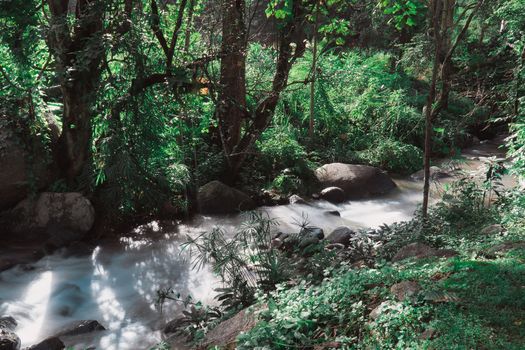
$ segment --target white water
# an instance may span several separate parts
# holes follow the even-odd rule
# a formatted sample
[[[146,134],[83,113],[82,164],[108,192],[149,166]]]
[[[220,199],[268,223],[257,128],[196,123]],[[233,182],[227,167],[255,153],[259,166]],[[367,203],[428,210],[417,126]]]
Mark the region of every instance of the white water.
[[[175,317],[180,307],[173,303],[167,305],[162,315],[154,306],[157,290],[170,286],[184,296],[189,295],[205,303],[213,303],[213,290],[217,285],[217,281],[209,270],[193,271],[186,255],[180,253],[180,245],[187,235],[194,237],[218,225],[231,232],[243,221],[239,216],[197,217],[189,223],[163,229],[155,222],[138,229],[117,243],[104,243],[83,257],[68,257],[62,252],[47,257],[34,264],[34,270],[26,271],[16,268],[0,273],[0,315],[12,315],[19,323],[16,333],[20,336],[24,347],[33,344],[53,334],[63,326],[75,320],[97,320],[109,330],[88,335],[85,339],[63,339],[67,345],[77,344],[76,349],[84,349],[90,346],[103,350],[134,350],[147,349],[162,339],[161,330],[167,321]],[[293,222],[301,222],[304,215],[309,222],[324,229],[326,233],[341,225],[356,229],[369,227],[374,228],[384,224],[410,219],[421,199],[421,183],[408,181],[397,181],[398,189],[385,197],[344,203],[340,205],[319,201],[306,205],[291,205],[260,208],[281,223],[277,229],[287,232],[296,232],[298,228]],[[468,161],[460,166],[468,172],[475,172],[482,162],[477,157],[502,153],[496,143],[479,145],[465,152]],[[341,217],[325,214],[333,209],[341,212]],[[516,180],[506,176],[503,182],[512,185]],[[439,198],[439,183],[437,189],[433,195]]]
[[[213,303],[213,288],[217,286],[217,281],[209,270],[193,271],[186,255],[180,253],[180,245],[186,235],[195,236],[218,225],[230,231],[243,220],[238,216],[224,217],[198,217],[190,223],[163,230],[155,222],[136,230],[131,235],[116,242],[104,244],[94,249],[91,255],[80,257],[67,257],[63,251],[47,257],[34,264],[34,269],[30,271],[14,268],[0,274],[0,315],[12,315],[19,323],[16,331],[25,347],[38,342],[74,320],[97,320],[109,330],[84,338],[65,339],[66,344],[76,344],[79,350],[92,345],[98,349],[111,350],[146,349],[161,340],[162,335],[160,331],[168,320],[173,318],[180,307],[173,303],[168,304],[161,315],[155,306],[156,293],[160,288],[171,287],[176,291],[207,303]],[[291,205],[260,208],[280,222],[280,230],[292,232],[298,229],[293,223],[305,217],[313,224],[321,227],[328,233],[338,226],[345,225],[352,228],[377,227],[382,224],[410,219],[420,199],[419,184],[399,181],[399,189],[384,198],[349,202],[339,205],[321,201],[315,202],[310,205]],[[325,213],[334,209],[341,213],[341,217]]]

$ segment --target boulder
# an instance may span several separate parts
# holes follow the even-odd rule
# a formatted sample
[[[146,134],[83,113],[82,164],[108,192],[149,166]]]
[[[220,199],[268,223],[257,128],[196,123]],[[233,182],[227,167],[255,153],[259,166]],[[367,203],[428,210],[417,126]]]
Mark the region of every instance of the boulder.
[[[21,345],[20,339],[14,331],[17,325],[16,321],[11,317],[2,317],[0,320],[0,350],[19,350]]]
[[[345,193],[341,188],[337,187],[329,187],[324,189],[323,189],[320,194],[320,198],[332,203],[340,203],[344,202],[346,197]]]
[[[297,204],[306,205],[308,204],[304,199],[297,195],[293,195],[289,197],[289,203],[292,204]]]
[[[215,328],[208,332],[201,347],[198,349],[207,349],[216,346],[220,348],[228,348],[235,344],[237,336],[241,333],[248,331],[254,327],[256,323],[256,318],[254,312],[250,312],[246,309],[244,309],[231,318],[218,324]]]
[[[212,181],[199,188],[197,198],[199,212],[203,214],[222,214],[235,213],[241,211],[255,209],[256,205],[254,201],[249,196],[242,192],[226,185],[219,181]]]
[[[23,350],[61,350],[65,349],[65,344],[57,337],[50,337],[37,344]]]
[[[331,163],[323,166],[315,170],[315,175],[321,186],[324,189],[331,187],[338,187],[343,190],[347,199],[358,199],[374,195],[380,195],[385,194],[394,189],[396,185],[386,173],[378,168],[364,165],[358,165],[338,163]]]
[[[0,116],[0,212],[12,207],[25,198],[30,193],[30,188],[43,189],[49,184],[51,178],[51,174],[45,161],[46,157],[43,150],[46,148],[41,145],[35,145],[36,151],[42,154],[31,155],[24,146],[24,142],[17,134],[13,126],[8,120],[8,116]]]
[[[93,332],[106,330],[106,328],[101,325],[98,321],[92,320],[83,320],[79,321],[75,321],[66,326],[56,333],[53,337],[71,336],[75,336],[89,333]]]
[[[333,211],[325,211],[324,213],[325,215],[336,216],[340,217],[341,215],[341,213],[340,212],[336,210],[331,210]]]
[[[444,170],[436,166],[431,166],[430,169],[430,178],[433,180],[437,180],[450,177],[453,176]],[[421,170],[415,173],[410,176],[412,180],[417,181],[423,181],[424,179],[424,169]]]
[[[390,290],[392,294],[394,294],[395,298],[399,301],[403,301],[414,298],[421,289],[419,283],[412,281],[402,281],[391,286]]]
[[[331,244],[341,244],[345,246],[345,247],[349,246],[352,238],[356,234],[354,231],[347,227],[342,226],[337,228],[328,235],[326,239]]]
[[[90,201],[81,194],[72,192],[68,193],[61,193],[43,192],[34,199],[28,198],[19,203],[12,211],[12,215],[18,218],[17,223],[12,230],[20,236],[17,237],[25,241],[36,235],[40,236],[43,234],[49,236],[49,243],[57,247],[67,244],[80,239],[92,228],[95,220],[95,211]]]

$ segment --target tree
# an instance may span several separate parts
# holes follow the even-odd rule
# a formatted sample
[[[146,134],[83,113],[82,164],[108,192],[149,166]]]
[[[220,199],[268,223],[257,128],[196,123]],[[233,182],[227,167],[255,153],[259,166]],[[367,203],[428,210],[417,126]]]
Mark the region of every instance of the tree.
[[[247,110],[246,98],[245,57],[247,48],[245,19],[245,5],[244,0],[224,0],[222,4],[223,24],[223,34],[219,101],[217,102],[216,115],[219,126],[219,134],[228,166],[228,177],[231,181],[236,178],[252,146],[269,124],[273,116],[281,93],[287,86],[289,72],[295,60],[303,55],[305,48],[303,28],[299,25],[304,19],[304,8],[300,1],[280,3],[280,0],[275,2],[268,13],[283,22],[279,28],[278,55],[271,90],[257,104],[253,111]]]
[[[423,201],[422,209],[423,217],[427,218],[428,213],[428,209],[430,186],[430,171],[432,147],[432,126],[441,111],[447,108],[451,87],[452,65],[452,57],[459,44],[464,38],[471,23],[476,13],[484,3],[484,0],[480,0],[463,6],[455,23],[455,15],[460,6],[456,0],[432,0],[429,5],[429,13],[432,25],[431,32],[434,48],[434,54],[430,87],[426,105],[424,110],[425,118],[424,178]],[[458,29],[460,30],[454,39],[454,32]],[[463,19],[464,21],[461,27],[458,26]]]

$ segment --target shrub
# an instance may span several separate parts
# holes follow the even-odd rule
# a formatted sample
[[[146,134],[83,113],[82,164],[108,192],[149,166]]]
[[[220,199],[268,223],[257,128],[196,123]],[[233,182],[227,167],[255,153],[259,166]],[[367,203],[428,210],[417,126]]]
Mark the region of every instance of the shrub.
[[[398,141],[392,140],[384,140],[373,147],[358,153],[361,161],[380,168],[402,174],[410,174],[422,168],[423,164],[422,155],[423,157],[422,151],[415,146]]]

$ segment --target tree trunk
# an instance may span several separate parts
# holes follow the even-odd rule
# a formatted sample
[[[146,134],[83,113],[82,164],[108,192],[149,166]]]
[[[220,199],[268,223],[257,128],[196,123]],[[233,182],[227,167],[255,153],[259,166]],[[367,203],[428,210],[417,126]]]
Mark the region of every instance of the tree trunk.
[[[98,1],[77,0],[74,9],[71,8],[71,2],[64,0],[47,0],[51,12],[50,25],[47,41],[48,45],[56,60],[58,73],[63,99],[62,133],[58,140],[57,151],[55,155],[56,161],[59,166],[63,177],[71,184],[81,172],[90,156],[91,124],[92,108],[96,100],[96,93],[100,75],[100,65],[103,57],[102,34],[103,3]],[[69,23],[68,14],[75,17],[75,27],[71,30]]]
[[[241,134],[241,125],[242,121],[246,116],[246,72],[245,68],[246,64],[246,30],[244,21],[245,11],[245,5],[244,0],[223,0],[222,7],[222,13],[223,19],[222,31],[223,35],[221,49],[224,55],[221,61],[219,101],[216,110],[216,116],[218,120],[220,137],[227,158],[229,163],[233,149],[239,142]]]
[[[315,121],[315,87],[317,72],[317,52],[318,44],[317,35],[319,20],[319,2],[316,2],[315,11],[314,27],[313,32],[312,39],[313,43],[312,58],[312,80],[310,84],[310,108],[309,131],[309,136],[312,140],[314,135]]]
[[[432,75],[429,93],[425,109],[425,136],[424,159],[424,183],[423,194],[422,215],[426,220],[428,213],[428,209],[430,189],[430,173],[432,144],[432,127],[433,107],[436,95],[436,88],[437,84],[439,67],[441,60],[440,58],[442,53],[440,34],[440,24],[441,10],[443,5],[441,0],[434,0],[431,12],[432,16],[434,44],[434,54]]]

